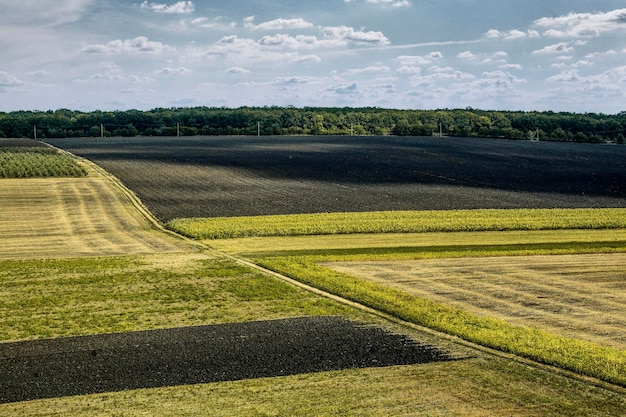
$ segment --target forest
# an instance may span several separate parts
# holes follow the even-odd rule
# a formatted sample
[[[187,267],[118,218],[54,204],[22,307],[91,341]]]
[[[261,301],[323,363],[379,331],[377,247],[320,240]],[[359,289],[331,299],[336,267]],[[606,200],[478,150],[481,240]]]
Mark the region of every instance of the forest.
[[[123,137],[144,136],[245,135],[358,135],[447,136],[497,138],[527,140],[538,136],[540,140],[576,142],[623,144],[626,133],[626,111],[612,115],[589,113],[494,111],[472,109],[406,110],[377,108],[255,107],[225,108],[221,107],[195,107],[191,108],[158,108],[147,111],[136,110],[83,112],[65,109],[42,111],[30,111],[0,112],[0,138],[46,138],[119,136]]]

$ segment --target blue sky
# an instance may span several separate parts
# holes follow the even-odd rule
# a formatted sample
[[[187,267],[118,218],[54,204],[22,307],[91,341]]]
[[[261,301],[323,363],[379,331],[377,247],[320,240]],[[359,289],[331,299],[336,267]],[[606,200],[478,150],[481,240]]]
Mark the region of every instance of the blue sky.
[[[407,109],[464,108],[617,113],[626,110],[626,0],[346,0],[290,1],[246,0],[242,1],[0,0],[0,111],[70,108],[78,110],[115,110],[197,106],[372,106]]]

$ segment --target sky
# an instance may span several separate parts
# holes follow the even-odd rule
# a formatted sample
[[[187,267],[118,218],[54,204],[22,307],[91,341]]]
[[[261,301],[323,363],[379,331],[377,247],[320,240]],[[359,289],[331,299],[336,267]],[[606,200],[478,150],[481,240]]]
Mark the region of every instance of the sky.
[[[69,109],[84,111],[206,106],[215,107],[270,106],[376,107],[402,109],[475,108],[489,110],[559,111],[615,114],[626,110],[626,0],[337,0],[293,1],[245,0],[241,1],[109,0],[0,0],[0,111]]]

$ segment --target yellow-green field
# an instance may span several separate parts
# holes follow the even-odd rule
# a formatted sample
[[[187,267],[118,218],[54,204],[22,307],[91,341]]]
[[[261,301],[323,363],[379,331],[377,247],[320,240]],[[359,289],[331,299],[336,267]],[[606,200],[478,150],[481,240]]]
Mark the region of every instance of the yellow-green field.
[[[115,415],[126,416],[260,415],[463,416],[613,416],[626,414],[626,390],[597,378],[624,385],[624,348],[603,343],[601,338],[579,343],[575,333],[561,336],[557,327],[537,330],[471,310],[471,300],[453,300],[455,281],[467,278],[449,278],[452,296],[436,299],[425,293],[411,294],[412,285],[394,287],[400,280],[374,281],[355,269],[341,273],[333,269],[362,267],[372,260],[393,260],[394,268],[423,268],[422,258],[436,258],[430,267],[434,274],[444,274],[446,262],[485,272],[485,259],[500,259],[492,266],[509,280],[512,264],[499,257],[515,255],[514,260],[534,260],[539,255],[557,256],[570,269],[582,253],[612,253],[619,258],[626,249],[622,212],[588,211],[585,215],[606,222],[589,230],[490,231],[453,233],[371,234],[210,240],[203,246],[180,239],[160,229],[134,196],[101,170],[87,164],[88,177],[71,179],[0,180],[0,232],[4,241],[0,253],[0,338],[3,342],[83,334],[93,334],[312,315],[341,315],[375,324],[437,346],[467,359],[449,362],[344,371],[59,398],[0,405],[1,416]],[[391,321],[311,292],[236,261],[240,257],[271,267],[303,282],[371,306],[397,317],[417,322],[414,308],[422,306],[433,323],[447,321],[452,313],[460,319],[450,325],[450,329],[465,329],[470,319],[479,335],[504,336],[501,348],[512,352],[509,337],[519,336],[518,329],[526,329],[535,342],[563,342],[549,356],[558,358],[574,341],[577,364],[591,358],[601,362],[579,369],[554,361],[545,361],[572,369],[576,374],[516,357],[508,353],[496,354],[450,336]],[[600,288],[601,274],[587,279],[586,290]],[[601,306],[607,297],[586,294]],[[613,262],[617,276],[623,272],[622,262]],[[623,288],[614,288],[613,294],[623,298]],[[539,361],[547,357],[521,353]],[[550,268],[542,263],[544,279]],[[342,261],[342,266],[321,263]]]

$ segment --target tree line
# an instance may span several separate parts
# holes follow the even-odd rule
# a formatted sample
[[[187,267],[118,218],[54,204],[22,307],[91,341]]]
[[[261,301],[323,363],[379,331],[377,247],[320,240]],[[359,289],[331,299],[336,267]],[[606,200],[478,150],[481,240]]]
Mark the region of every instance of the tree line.
[[[0,113],[0,138],[38,138],[119,136],[236,135],[352,135],[446,136],[501,138],[524,140],[538,135],[541,140],[602,143],[606,142],[623,144],[626,133],[626,111],[613,115],[591,113],[492,111],[471,109],[405,110],[376,108],[250,107],[233,108],[196,107],[192,108],[158,108],[147,111],[132,110],[83,112],[65,109],[45,111],[20,111]]]

